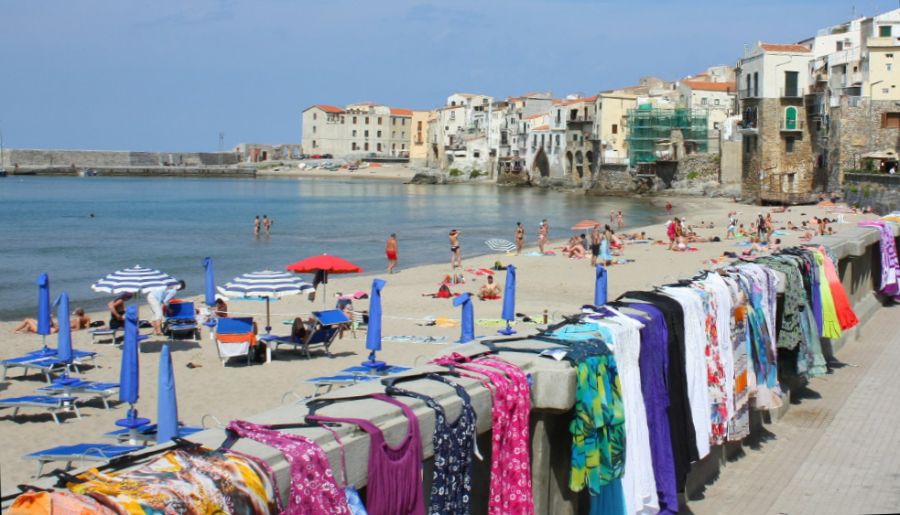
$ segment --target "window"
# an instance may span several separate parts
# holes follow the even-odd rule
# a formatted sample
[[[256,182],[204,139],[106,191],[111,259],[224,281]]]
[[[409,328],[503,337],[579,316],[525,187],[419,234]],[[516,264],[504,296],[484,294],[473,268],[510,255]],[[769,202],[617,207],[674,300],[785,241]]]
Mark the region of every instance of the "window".
[[[357,144],[356,142],[352,142],[352,145],[351,150],[353,150],[353,151],[357,150]]]
[[[404,138],[404,140],[406,136],[405,135],[405,131],[401,132],[401,138]]]
[[[381,138],[382,134],[382,131],[378,130],[376,134],[376,137]]]
[[[720,123],[718,122],[714,122],[713,127],[714,130],[719,130],[720,126]]]
[[[788,153],[793,153],[795,144],[795,138],[793,137],[786,137],[785,140],[785,152]]]
[[[370,131],[366,130],[364,132],[364,137],[368,138],[369,136],[369,132]]]
[[[342,116],[340,118],[340,123],[343,124],[345,123],[345,118],[346,117]]]
[[[561,112],[558,108],[556,111],[556,123],[557,125],[560,123],[561,113]]]
[[[364,144],[364,150],[367,151],[369,150],[369,143],[367,142],[365,143]]]
[[[888,71],[892,71],[892,63],[886,63],[886,70]]]
[[[317,113],[314,112],[313,115],[313,120],[316,120],[317,118]]]
[[[714,99],[714,104],[715,106],[719,106],[720,104],[720,99],[716,98],[718,99]]]
[[[312,127],[312,133],[315,134],[316,132],[316,127],[314,124]]]
[[[401,144],[401,150],[405,150],[405,144]]]
[[[355,130],[352,130],[352,137],[356,137],[357,135],[357,130],[353,129]]]
[[[560,144],[560,137],[557,133],[556,138],[556,145],[559,146]]]
[[[473,153],[473,157],[477,159],[478,158],[480,158],[480,151],[476,150],[474,150]]]
[[[380,125],[382,124],[382,117],[378,117],[377,120],[377,124]]]
[[[450,119],[451,121],[455,120],[455,111],[451,111],[450,114]]]
[[[313,148],[317,148],[317,144],[316,140],[313,140],[312,143]]]
[[[401,125],[404,126],[405,126],[405,122],[406,120],[405,118],[401,118]]]
[[[417,130],[420,131],[422,130],[422,121],[418,121],[417,124]]]
[[[889,25],[883,25],[879,27],[879,37],[891,37],[892,35],[892,27]]]
[[[391,146],[391,150],[394,151],[396,148],[396,144],[392,144]]]
[[[889,59],[893,59],[894,55],[893,53],[888,53],[884,55],[886,56],[885,57]],[[854,71],[856,71],[856,67],[854,67]]]
[[[612,124],[611,131],[612,134],[617,134],[618,130],[618,128],[617,124]]]
[[[352,117],[352,122],[353,124],[357,124],[357,117],[355,116]]]
[[[900,112],[889,112],[883,114],[881,128],[900,128]]]
[[[396,125],[397,118],[393,118],[392,117],[391,122],[392,125]]]
[[[754,72],[753,75],[753,97],[758,97],[759,91],[759,76],[758,72]]]
[[[794,130],[798,128],[797,111],[796,107],[790,106],[785,109],[784,123],[783,128],[790,130]]]
[[[841,41],[837,41],[836,44],[836,51],[842,51],[843,49],[843,42]]]
[[[366,118],[365,116],[365,123],[367,126],[370,122],[368,115]]]
[[[377,145],[377,150],[379,153],[382,149],[382,145],[383,144],[379,143]]]
[[[392,131],[392,137],[391,135],[392,140],[394,138],[396,138],[396,131]]]
[[[798,87],[799,73],[795,71],[786,71],[785,73],[784,92],[783,97],[798,97]]]

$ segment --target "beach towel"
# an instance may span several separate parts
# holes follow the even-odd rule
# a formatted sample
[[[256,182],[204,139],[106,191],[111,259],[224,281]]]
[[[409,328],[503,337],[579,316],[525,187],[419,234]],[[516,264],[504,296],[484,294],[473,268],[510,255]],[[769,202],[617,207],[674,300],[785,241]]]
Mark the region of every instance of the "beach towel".
[[[391,336],[386,336],[381,339],[385,342],[404,343],[436,344],[445,344],[449,343],[446,336],[429,336],[407,335],[395,335]]]
[[[474,275],[479,276],[486,275],[493,276],[495,272],[491,270],[486,268],[481,268],[475,269],[469,268],[471,269],[466,269],[466,271]]]
[[[476,320],[476,324],[483,327],[504,327],[507,325],[507,321],[500,319],[491,319],[484,318]],[[513,321],[509,324],[514,326],[517,322]]]
[[[739,242],[735,244],[735,246],[744,247],[749,247],[753,245],[752,242]]]
[[[438,327],[449,328],[455,327],[459,327],[461,321],[444,317],[437,317],[434,324]]]

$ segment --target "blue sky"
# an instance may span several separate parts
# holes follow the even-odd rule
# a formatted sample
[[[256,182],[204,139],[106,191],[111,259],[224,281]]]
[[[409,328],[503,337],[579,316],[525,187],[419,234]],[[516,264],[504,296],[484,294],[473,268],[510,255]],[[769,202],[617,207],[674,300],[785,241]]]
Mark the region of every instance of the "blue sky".
[[[532,91],[550,91],[559,96],[630,85],[646,74],[673,80],[717,64],[735,64],[745,45],[758,41],[793,42],[814,34],[816,29],[851,19],[853,0],[672,1],[668,0],[601,1],[589,0],[388,0],[154,0],[0,0],[0,126],[6,147],[216,151],[219,131],[224,132],[226,149],[240,142],[299,142],[301,110],[315,103],[343,104],[369,100],[402,107],[427,109],[441,104],[452,91],[481,92],[500,97]],[[855,2],[856,14],[872,15],[898,7],[896,0]]]

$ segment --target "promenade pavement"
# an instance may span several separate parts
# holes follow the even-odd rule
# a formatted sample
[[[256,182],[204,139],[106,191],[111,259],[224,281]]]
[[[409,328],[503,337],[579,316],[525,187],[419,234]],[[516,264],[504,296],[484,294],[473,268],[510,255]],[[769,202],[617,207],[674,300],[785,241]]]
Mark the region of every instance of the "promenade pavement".
[[[783,418],[765,426],[760,438],[742,445],[743,454],[723,467],[719,477],[700,494],[689,500],[688,509],[696,514],[859,514],[900,512],[900,403],[900,306],[881,308],[862,329],[861,339],[848,344],[838,352],[830,374],[811,381]]]

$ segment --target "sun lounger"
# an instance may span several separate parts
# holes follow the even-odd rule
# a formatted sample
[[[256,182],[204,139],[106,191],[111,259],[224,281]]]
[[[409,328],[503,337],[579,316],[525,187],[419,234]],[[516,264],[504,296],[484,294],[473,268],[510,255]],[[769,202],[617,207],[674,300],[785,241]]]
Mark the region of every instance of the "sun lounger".
[[[88,360],[93,361],[97,353],[95,352],[73,350],[73,361],[70,367],[64,362],[56,358],[55,349],[51,349],[54,353],[49,355],[41,353],[43,351],[36,351],[19,357],[7,359],[0,361],[3,367],[2,379],[6,380],[8,368],[25,368],[23,376],[28,374],[30,369],[34,369],[43,373],[48,383],[51,382],[51,373],[69,368],[79,373],[78,365],[83,364]]]
[[[314,377],[306,380],[306,383],[313,384],[316,388],[314,396],[329,392],[336,386],[345,386],[361,382],[370,381],[383,378],[387,376],[404,372],[410,370],[410,367],[396,366],[389,366],[379,369],[373,369],[369,367],[361,366],[354,366],[340,370],[336,375]]]
[[[196,319],[194,303],[192,302],[171,303],[167,308],[167,312],[163,328],[163,332],[173,339],[178,336],[192,336],[199,341],[200,333],[198,324]]]
[[[21,408],[35,408],[47,410],[50,414],[57,425],[61,424],[56,412],[72,410],[75,414],[77,418],[81,418],[77,406],[78,397],[68,396],[33,395],[11,398],[0,399],[0,408],[13,408],[13,413],[12,418],[15,418]]]
[[[47,463],[58,461],[66,461],[66,469],[70,469],[73,461],[83,462],[87,461],[96,462],[106,462],[114,458],[143,449],[143,446],[130,445],[126,446],[100,443],[83,443],[85,444],[67,445],[59,446],[24,455],[22,459],[38,461],[38,465],[36,477],[41,477],[43,466]]]
[[[212,334],[215,341],[218,354],[223,366],[231,357],[247,356],[247,364],[251,364],[251,349],[256,343],[256,335],[253,329],[253,318],[219,318],[215,330]]]
[[[96,344],[98,340],[102,341],[108,337],[114,345],[117,342],[118,334],[123,328],[118,328],[114,329],[106,327],[101,327],[94,329],[90,329],[89,332],[91,336],[92,344]]]
[[[120,443],[132,440],[144,445],[155,444],[157,435],[157,424],[149,424],[137,428],[134,432],[126,428],[104,433],[104,437],[112,438],[116,439]],[[179,426],[179,437],[186,437],[204,430],[202,427]]]
[[[350,323],[350,320],[342,310],[334,309],[330,310],[311,312],[314,319],[314,327],[307,334],[302,342],[297,342],[289,339],[275,341],[276,348],[283,344],[287,344],[301,348],[307,358],[310,358],[310,347],[314,345],[323,345],[328,356],[331,357],[330,346],[340,330],[341,325]]]
[[[90,395],[101,399],[105,409],[109,409],[108,399],[119,392],[119,383],[108,383],[82,380],[78,380],[69,384],[52,384],[39,388],[37,391],[51,395],[58,394],[75,394]]]

